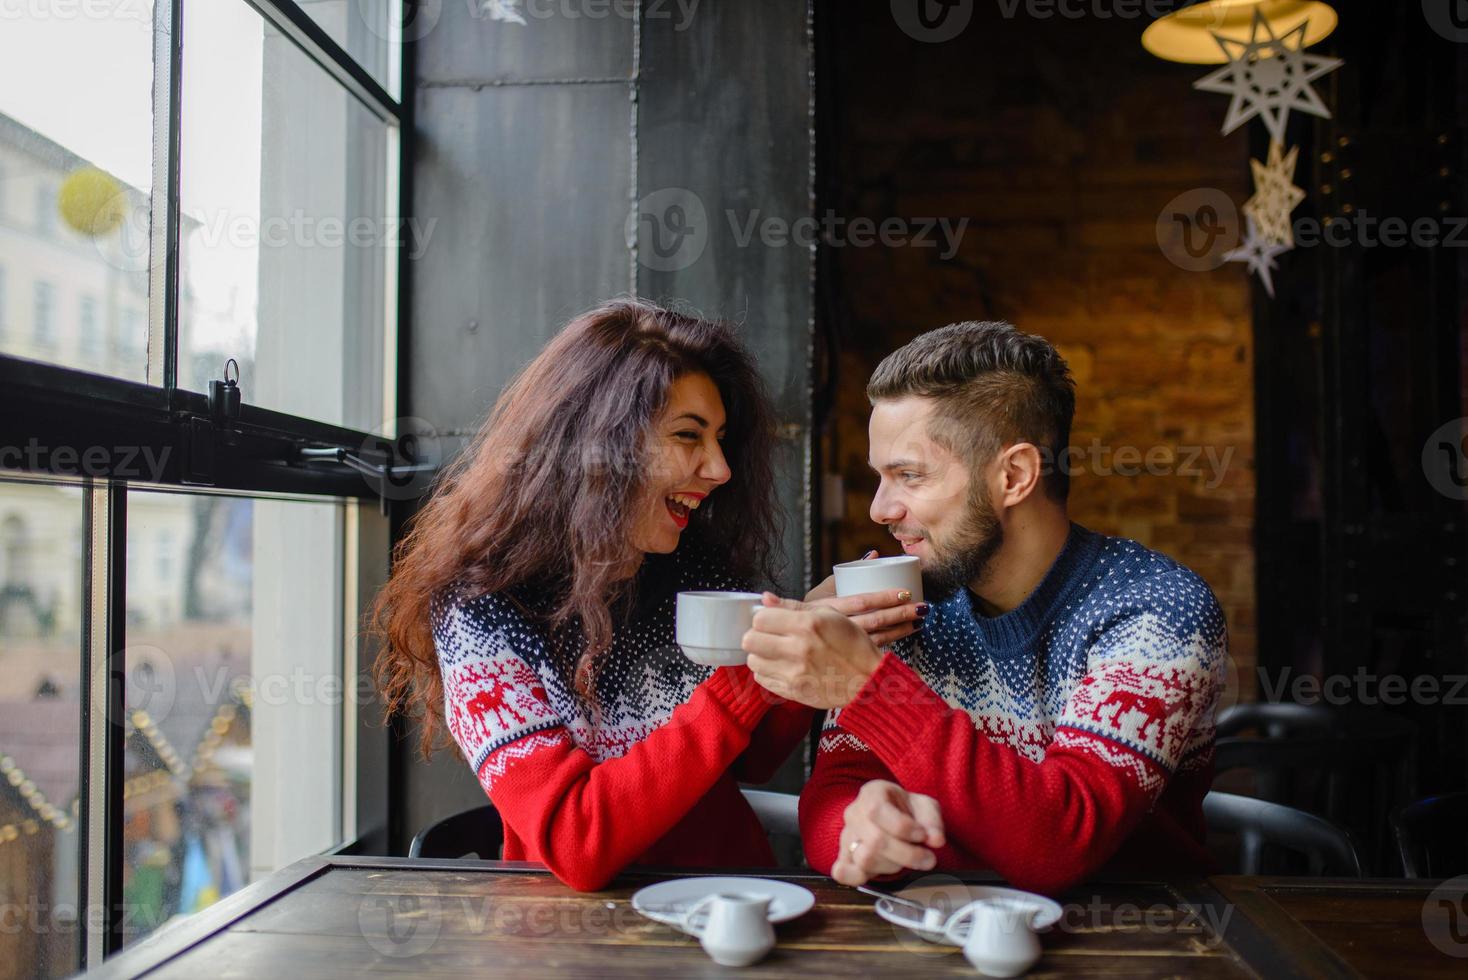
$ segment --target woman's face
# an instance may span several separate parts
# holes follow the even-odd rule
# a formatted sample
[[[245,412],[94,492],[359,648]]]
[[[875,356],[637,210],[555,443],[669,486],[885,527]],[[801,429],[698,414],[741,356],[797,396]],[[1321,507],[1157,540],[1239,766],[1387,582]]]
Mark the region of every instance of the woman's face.
[[[713,490],[730,480],[731,473],[723,454],[721,443],[727,421],[720,393],[709,375],[698,373],[681,376],[671,385],[667,402],[652,426],[648,490],[632,533],[635,546],[643,553],[672,553],[676,548],[693,512]]]

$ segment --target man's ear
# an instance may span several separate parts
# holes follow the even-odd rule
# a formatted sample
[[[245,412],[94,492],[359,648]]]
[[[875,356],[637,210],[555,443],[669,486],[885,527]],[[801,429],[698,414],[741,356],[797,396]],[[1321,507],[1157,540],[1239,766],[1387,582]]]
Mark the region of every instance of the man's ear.
[[[1007,447],[1001,451],[998,462],[996,503],[1005,508],[1010,508],[1018,505],[1038,491],[1044,476],[1042,455],[1034,443],[1022,442]]]

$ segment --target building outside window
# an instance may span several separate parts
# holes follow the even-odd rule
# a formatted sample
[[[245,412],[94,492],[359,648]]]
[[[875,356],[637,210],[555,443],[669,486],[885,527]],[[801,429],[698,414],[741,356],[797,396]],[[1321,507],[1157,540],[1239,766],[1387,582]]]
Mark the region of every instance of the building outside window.
[[[38,281],[34,285],[33,328],[34,343],[38,347],[47,348],[55,346],[54,326],[55,288],[50,282]]]

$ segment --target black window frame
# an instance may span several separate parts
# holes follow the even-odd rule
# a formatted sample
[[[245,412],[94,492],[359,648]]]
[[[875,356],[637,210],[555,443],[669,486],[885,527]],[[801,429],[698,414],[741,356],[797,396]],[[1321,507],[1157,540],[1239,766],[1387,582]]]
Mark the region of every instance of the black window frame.
[[[371,433],[252,405],[246,388],[237,418],[211,412],[208,395],[178,385],[181,107],[188,94],[181,72],[186,0],[157,0],[154,10],[153,172],[149,268],[149,345],[162,344],[160,384],[141,383],[0,352],[0,446],[124,447],[130,452],[149,450],[164,464],[145,486],[336,498],[358,501],[383,515],[373,530],[398,527],[406,502],[379,493],[358,470],[339,459],[303,459],[302,449],[333,449],[356,456],[369,446],[380,452],[366,461],[390,465],[404,458],[397,445]],[[80,656],[82,670],[78,908],[105,910],[103,929],[90,933],[79,921],[77,962],[86,970],[121,949],[124,936],[122,828],[126,621],[125,611],[126,535],[129,485],[139,479],[126,453],[113,452],[86,473],[58,466],[49,452],[38,465],[23,452],[20,466],[0,470],[0,477],[53,478],[83,487],[85,598]],[[414,45],[406,39],[398,44],[402,97],[396,99],[293,0],[230,0],[254,9],[383,123],[397,130],[397,217],[410,220],[413,145],[412,90]],[[387,755],[388,729],[363,712],[343,749],[344,785],[356,788],[356,835],[332,849],[355,853],[386,837],[387,805],[379,771]],[[406,394],[410,286],[408,250],[398,247],[395,254],[397,295],[388,315],[396,363],[394,399]],[[347,563],[385,565],[388,542],[348,543]],[[360,676],[368,668],[359,651],[346,665]],[[367,589],[358,567],[346,580]],[[95,595],[107,597],[106,609],[93,608]],[[401,0],[407,12],[420,1]],[[150,373],[157,360],[149,350]]]

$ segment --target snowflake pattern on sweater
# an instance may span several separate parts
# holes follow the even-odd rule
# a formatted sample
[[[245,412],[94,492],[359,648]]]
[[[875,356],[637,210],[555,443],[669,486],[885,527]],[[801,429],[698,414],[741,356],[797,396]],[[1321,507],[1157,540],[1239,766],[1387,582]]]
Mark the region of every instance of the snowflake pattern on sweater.
[[[443,682],[447,727],[487,790],[512,760],[529,752],[500,753],[505,748],[528,737],[563,727],[573,744],[598,762],[616,758],[663,725],[715,669],[688,661],[676,644],[674,634],[676,592],[684,590],[738,590],[743,587],[706,556],[687,548],[669,556],[649,556],[642,579],[652,584],[655,596],[616,632],[612,647],[599,658],[590,701],[576,692],[573,677],[580,644],[575,629],[561,630],[552,640],[544,628],[530,622],[514,600],[501,593],[467,598],[455,591],[434,605],[432,626]],[[496,753],[506,755],[487,768],[484,763]]]
[[[1169,558],[1130,540],[1103,536],[1074,525],[1064,551],[1040,585],[1020,607],[1001,617],[986,617],[974,608],[972,594],[965,588],[932,605],[923,629],[893,649],[945,703],[968,714],[978,732],[1038,764],[1056,744],[1088,751],[1108,765],[1128,771],[1143,790],[1155,795],[1173,773],[1206,764],[1211,758],[1215,713],[1227,670],[1225,617],[1208,587],[1196,574]],[[840,727],[840,710],[828,715],[820,744],[821,752],[869,751],[859,739]]]

